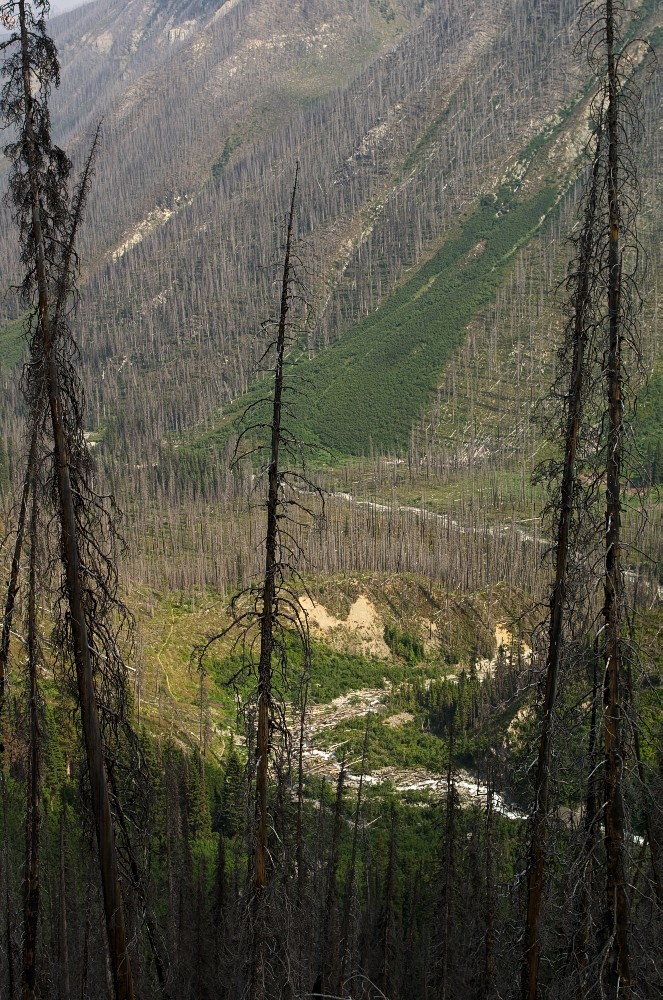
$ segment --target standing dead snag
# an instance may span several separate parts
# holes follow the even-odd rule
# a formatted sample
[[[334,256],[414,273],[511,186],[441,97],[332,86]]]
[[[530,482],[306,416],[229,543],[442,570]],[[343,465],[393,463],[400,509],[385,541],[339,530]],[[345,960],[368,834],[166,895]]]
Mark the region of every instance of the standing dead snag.
[[[445,814],[444,851],[442,870],[442,881],[438,912],[438,926],[441,943],[438,977],[438,995],[443,1000],[453,994],[454,984],[450,982],[450,970],[454,970],[454,953],[451,937],[454,926],[454,898],[456,890],[456,859],[457,815],[459,804],[453,765],[455,712],[452,716],[449,737],[449,756],[447,770]]]
[[[60,624],[64,645],[73,655],[100,861],[111,969],[117,1000],[130,1000],[134,995],[106,769],[106,756],[95,682],[103,686],[108,704],[116,709],[124,682],[115,615],[123,610],[115,595],[116,575],[112,554],[114,519],[93,489],[89,456],[82,429],[82,390],[72,363],[76,350],[67,322],[77,269],[74,239],[81,216],[93,160],[89,158],[73,203],[66,192],[71,167],[66,155],[51,140],[48,100],[51,86],[60,82],[56,48],[44,29],[49,3],[38,0],[31,6],[22,0],[1,5],[14,30],[1,46],[6,57],[2,70],[6,81],[1,95],[4,125],[14,130],[15,140],[4,149],[12,165],[9,187],[20,235],[22,263],[27,271],[21,291],[32,305],[30,359],[23,377],[33,433],[41,437],[49,424],[53,442],[44,450],[53,456],[46,496],[55,496],[55,516],[60,529],[60,556],[63,573],[60,597],[65,616]],[[45,409],[51,419],[41,422],[41,415]]]
[[[605,626],[604,727],[605,767],[604,817],[607,870],[606,901],[606,922],[609,941],[605,977],[609,997],[628,992],[630,987],[628,932],[629,904],[624,866],[624,813],[622,793],[623,747],[622,720],[622,699],[624,680],[622,623],[623,605],[623,583],[621,561],[621,487],[624,426],[623,419],[623,399],[622,344],[626,333],[622,304],[621,171],[624,167],[622,151],[621,98],[615,47],[615,14],[612,0],[606,0],[605,19],[605,37],[607,61],[608,202],[609,220],[608,271],[608,340],[606,364],[606,388],[608,427],[606,461],[605,566],[603,618]]]
[[[30,482],[31,494],[30,535],[31,541],[29,575],[27,637],[28,669],[28,706],[29,728],[28,787],[26,818],[26,847],[24,889],[23,1000],[32,1000],[35,996],[37,961],[36,949],[39,912],[40,880],[39,857],[41,826],[41,748],[39,716],[39,697],[37,670],[39,654],[37,632],[37,531],[38,509],[36,476],[32,475]]]
[[[262,591],[262,609],[260,617],[260,654],[258,670],[257,779],[256,781],[258,814],[256,841],[255,884],[258,891],[267,885],[267,797],[272,664],[277,610],[277,579],[280,564],[279,543],[279,491],[283,486],[279,464],[282,439],[283,382],[287,323],[290,301],[292,235],[298,171],[297,166],[293,188],[287,226],[276,348],[270,452],[268,472],[267,521],[265,549],[265,570]]]
[[[342,995],[344,988],[347,967],[352,958],[351,925],[351,912],[354,900],[356,877],[358,837],[361,816],[363,787],[366,767],[372,713],[368,711],[366,718],[361,764],[355,809],[350,859],[347,873],[340,934],[341,954],[339,980],[337,992]]]
[[[488,768],[486,778],[485,837],[485,908],[484,919],[485,923],[484,944],[483,1000],[490,1000],[495,994],[495,888],[493,878],[494,859],[493,854],[494,850],[493,839],[494,812],[493,803],[495,776],[494,766],[491,762]]]
[[[5,598],[5,606],[0,644],[0,725],[2,718],[6,689],[11,630],[18,588],[21,558],[25,536],[25,523],[36,459],[36,453],[38,434],[38,422],[33,420],[33,426],[30,447],[19,508],[17,528],[12,558],[9,581]]]
[[[597,256],[602,278],[601,326],[603,337],[600,374],[604,385],[601,413],[603,433],[602,450],[605,509],[602,527],[603,567],[603,603],[598,641],[603,663],[603,812],[606,873],[601,973],[602,994],[611,999],[631,995],[634,988],[629,937],[630,914],[629,879],[626,868],[626,816],[624,800],[625,765],[629,750],[624,721],[630,665],[625,620],[625,603],[622,557],[622,488],[625,477],[627,391],[629,383],[628,363],[640,355],[637,321],[640,299],[636,281],[640,250],[636,227],[640,203],[633,149],[641,131],[641,97],[634,80],[637,64],[630,47],[619,42],[626,11],[620,0],[606,0],[598,8],[586,7],[589,24],[586,34],[591,66],[602,74],[598,110],[605,135],[603,159],[603,227]]]
[[[279,471],[279,461],[282,436],[283,370],[286,340],[286,328],[290,290],[290,259],[297,177],[296,172],[287,227],[275,361],[273,405],[268,473],[267,522],[265,549],[265,570],[262,589],[262,606],[259,618],[260,652],[258,667],[257,741],[255,867],[253,918],[254,924],[254,957],[251,994],[257,1000],[265,996],[266,972],[267,922],[265,891],[267,887],[268,779],[270,744],[270,724],[273,713],[272,696],[272,661],[277,623],[277,575],[279,571],[279,491],[282,486]]]
[[[617,51],[617,34],[624,9],[618,0],[591,1],[581,8],[582,40],[599,86],[591,108],[592,167],[584,199],[584,214],[571,276],[573,314],[564,346],[569,358],[564,455],[556,504],[555,577],[551,595],[545,684],[528,873],[528,896],[521,988],[522,1000],[537,998],[541,911],[546,855],[545,842],[553,745],[553,724],[563,644],[568,642],[572,621],[579,623],[585,645],[596,624],[595,588],[603,587],[603,604],[598,632],[604,668],[603,682],[604,804],[606,884],[601,970],[601,994],[614,999],[631,991],[628,932],[629,908],[624,848],[625,816],[622,785],[626,750],[623,723],[624,678],[623,585],[621,562],[621,485],[623,480],[625,351],[639,357],[635,322],[639,300],[634,277],[640,253],[635,228],[639,204],[632,147],[640,132],[639,94],[633,80],[636,67],[627,47]],[[589,898],[584,897],[576,958],[581,994],[588,974],[589,950],[588,926]],[[593,849],[594,812],[586,817],[586,850]],[[592,773],[587,798],[587,809],[596,807]],[[574,593],[574,583],[584,577],[585,594],[580,600]],[[591,718],[591,753],[595,752],[595,715]],[[598,498],[605,496],[605,517],[598,516]],[[603,563],[602,575],[588,568]],[[581,895],[588,892],[585,878]]]
[[[592,166],[586,195],[582,229],[577,244],[578,251],[569,281],[572,288],[572,315],[563,349],[571,354],[568,392],[563,401],[566,413],[565,446],[559,491],[555,549],[555,574],[550,601],[545,683],[534,797],[534,807],[529,855],[527,908],[525,929],[521,995],[524,1000],[535,1000],[537,995],[540,945],[540,927],[546,853],[545,839],[549,808],[550,767],[553,744],[553,730],[569,584],[569,561],[578,506],[576,465],[581,433],[584,395],[588,378],[586,355],[592,308],[596,292],[594,262],[597,234],[597,206],[603,133],[601,128],[593,135]]]
[[[268,884],[268,795],[271,731],[284,725],[277,718],[278,712],[272,691],[275,652],[285,661],[284,629],[297,632],[303,648],[305,663],[309,660],[308,624],[305,613],[287,581],[288,576],[297,575],[293,546],[299,555],[297,544],[288,528],[287,506],[290,502],[284,495],[287,479],[295,474],[285,472],[282,465],[284,447],[288,451],[294,442],[283,423],[284,399],[284,369],[289,341],[288,322],[293,286],[293,230],[299,168],[297,164],[287,220],[278,322],[274,351],[274,384],[271,410],[266,513],[265,568],[261,590],[258,620],[260,646],[257,691],[255,861],[253,911],[253,941],[254,953],[251,974],[251,996],[256,1000],[266,997],[267,972],[266,967],[269,930],[266,893]]]
[[[270,765],[277,736],[288,746],[289,736],[284,704],[292,693],[287,670],[287,644],[294,637],[302,648],[305,665],[310,659],[307,617],[294,589],[293,581],[301,582],[297,567],[303,550],[295,534],[296,520],[292,510],[312,516],[303,497],[306,492],[320,493],[301,473],[285,468],[284,457],[298,461],[299,444],[284,425],[287,385],[285,371],[289,349],[294,343],[290,315],[297,285],[293,239],[298,173],[297,167],[290,200],[280,284],[279,318],[264,325],[276,325],[276,335],[263,354],[262,361],[270,359],[273,391],[247,408],[236,450],[236,460],[263,451],[260,435],[267,431],[265,563],[261,582],[236,595],[231,604],[232,624],[225,632],[211,638],[199,652],[199,665],[211,644],[234,630],[236,645],[243,647],[243,664],[236,678],[255,677],[255,712],[248,713],[251,729],[247,745],[256,747],[252,761],[255,766],[254,826],[252,833],[251,946],[249,995],[254,1000],[261,1000],[279,990],[273,947],[277,924],[271,914],[273,883],[270,875],[269,850],[270,809],[269,801]],[[256,416],[258,406],[268,408],[265,419]],[[247,451],[241,451],[244,441],[251,441]],[[303,863],[301,843],[297,862]],[[300,739],[303,732],[303,716],[300,720]]]
[[[595,853],[597,837],[597,811],[598,783],[596,773],[598,708],[599,698],[598,657],[595,648],[593,659],[593,676],[587,758],[588,762],[588,776],[585,800],[585,811],[580,861],[581,871],[581,879],[577,912],[577,922],[572,945],[577,977],[578,997],[583,998],[589,994],[589,966],[591,931],[592,881],[595,862]]]

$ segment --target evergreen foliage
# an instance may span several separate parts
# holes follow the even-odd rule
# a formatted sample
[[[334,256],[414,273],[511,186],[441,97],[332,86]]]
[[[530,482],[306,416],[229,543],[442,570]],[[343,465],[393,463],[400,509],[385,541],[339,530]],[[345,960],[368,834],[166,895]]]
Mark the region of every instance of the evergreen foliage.
[[[384,634],[385,642],[391,650],[393,654],[407,661],[408,663],[413,664],[423,659],[424,655],[424,648],[423,644],[417,637],[406,631],[401,631],[395,626],[386,626]]]

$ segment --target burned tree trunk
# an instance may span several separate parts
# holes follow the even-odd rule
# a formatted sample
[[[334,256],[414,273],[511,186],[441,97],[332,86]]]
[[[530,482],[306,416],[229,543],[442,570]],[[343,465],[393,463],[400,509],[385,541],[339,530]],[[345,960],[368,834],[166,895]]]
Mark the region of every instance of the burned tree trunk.
[[[555,551],[555,576],[550,599],[547,657],[539,749],[534,791],[534,806],[529,854],[528,891],[521,990],[522,1000],[536,1000],[538,988],[538,972],[540,952],[540,928],[546,854],[545,840],[549,806],[550,767],[553,742],[554,714],[557,697],[568,587],[569,559],[573,525],[576,514],[576,461],[580,436],[586,371],[587,322],[593,295],[593,258],[596,252],[597,193],[600,174],[600,152],[602,136],[595,135],[595,148],[575,271],[572,280],[575,286],[573,294],[573,316],[568,339],[572,357],[568,394],[566,398],[567,414],[564,457],[560,488]]]
[[[628,59],[628,48],[617,49],[617,36],[624,10],[617,0],[582,6],[582,40],[600,87],[590,107],[593,159],[573,281],[572,361],[567,406],[564,461],[558,502],[555,579],[551,596],[546,677],[528,873],[528,898],[521,989],[522,1000],[533,1000],[537,997],[541,910],[546,855],[545,840],[553,722],[565,621],[578,614],[569,590],[569,561],[574,550],[590,565],[602,561],[602,572],[593,575],[603,592],[600,634],[604,667],[603,683],[604,807],[606,877],[603,991],[612,998],[631,989],[628,933],[629,907],[624,845],[625,819],[623,780],[625,759],[624,714],[625,672],[623,630],[624,601],[621,556],[625,426],[624,421],[625,347],[638,354],[635,321],[638,297],[635,281],[639,252],[635,226],[638,207],[637,183],[631,145],[640,132],[639,93],[632,79],[638,61]],[[578,474],[579,443],[583,438],[588,465],[585,487]],[[599,516],[595,504],[605,490],[604,517]],[[584,599],[589,614],[591,600]]]
[[[268,777],[270,746],[270,725],[272,713],[272,662],[277,612],[277,573],[280,562],[279,549],[279,490],[281,486],[279,459],[282,437],[283,380],[286,341],[286,334],[290,297],[292,235],[297,182],[296,172],[291,199],[282,276],[280,306],[276,345],[270,451],[268,471],[267,524],[265,548],[265,569],[262,588],[262,605],[259,624],[260,636],[260,653],[258,667],[258,691],[255,862],[253,918],[254,930],[254,958],[252,972],[252,998],[262,1000],[265,994],[267,933],[266,892],[268,878],[267,865],[268,815]]]
[[[63,387],[71,376],[65,362],[64,372],[57,356],[62,318],[58,307],[71,291],[73,242],[90,175],[91,159],[87,163],[75,205],[71,211],[66,188],[70,166],[65,154],[51,143],[48,98],[50,85],[58,83],[58,63],[54,45],[45,33],[43,15],[37,21],[24,0],[18,0],[15,10],[17,29],[2,46],[12,50],[2,69],[7,79],[1,100],[6,122],[16,127],[20,139],[5,150],[13,164],[10,186],[21,234],[23,259],[28,271],[22,288],[27,297],[36,297],[30,359],[26,380],[29,406],[35,422],[44,401],[49,409],[53,443],[54,479],[57,493],[64,585],[69,608],[69,624],[100,861],[109,950],[114,987],[118,1000],[131,1000],[134,996],[117,862],[112,815],[106,777],[103,741],[94,684],[92,659],[80,547],[81,504],[80,483],[74,499],[70,455],[73,446],[64,412]],[[82,435],[79,399],[72,404],[76,419],[75,434]],[[76,391],[70,383],[67,387],[70,395]]]
[[[629,907],[624,858],[624,816],[622,780],[624,750],[622,729],[623,659],[622,615],[623,611],[623,585],[621,561],[621,494],[623,435],[623,399],[622,344],[624,336],[621,296],[622,286],[620,176],[622,164],[619,113],[619,85],[616,62],[613,0],[606,0],[605,19],[607,58],[608,202],[609,220],[608,275],[608,340],[606,364],[606,384],[608,429],[606,463],[605,564],[603,617],[605,628],[604,723],[605,770],[604,814],[607,873],[605,914],[609,944],[604,977],[609,997],[628,991],[630,986],[628,928]]]
[[[19,509],[19,513],[9,579],[5,600],[5,606],[0,644],[0,719],[1,721],[5,697],[11,630],[17,594],[18,594],[21,557],[25,536],[25,524],[30,491],[35,469],[38,435],[38,421],[34,420],[29,453]]]
[[[39,696],[37,678],[38,644],[37,635],[37,506],[36,483],[33,475],[30,483],[32,495],[30,526],[31,544],[29,578],[27,638],[28,664],[28,697],[29,743],[26,821],[26,850],[24,888],[23,1000],[31,1000],[35,997],[37,958],[36,952],[39,911],[40,880],[41,784],[41,755],[39,719]]]

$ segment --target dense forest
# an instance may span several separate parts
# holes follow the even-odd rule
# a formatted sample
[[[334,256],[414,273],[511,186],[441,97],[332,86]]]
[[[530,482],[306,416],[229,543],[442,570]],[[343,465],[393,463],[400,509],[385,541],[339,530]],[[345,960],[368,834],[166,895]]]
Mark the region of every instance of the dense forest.
[[[656,3],[448,0],[304,0],[284,14],[263,0],[98,2],[49,21],[47,0],[2,0],[3,227],[0,236],[0,518],[4,587],[0,677],[0,995],[12,998],[379,998],[648,1000],[663,995],[663,738],[661,632],[661,355],[658,334],[661,219],[660,11]]]

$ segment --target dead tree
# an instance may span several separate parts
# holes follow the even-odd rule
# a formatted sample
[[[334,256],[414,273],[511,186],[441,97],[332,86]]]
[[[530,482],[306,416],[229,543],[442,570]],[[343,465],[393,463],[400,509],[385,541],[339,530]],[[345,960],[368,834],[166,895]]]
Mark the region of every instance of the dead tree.
[[[351,854],[347,873],[340,934],[341,948],[341,957],[338,992],[341,996],[345,988],[345,980],[348,963],[352,958],[351,912],[354,903],[357,861],[358,837],[362,806],[362,798],[372,714],[369,712],[366,717],[359,781],[353,826]]]
[[[604,759],[603,821],[605,830],[606,890],[604,909],[604,957],[601,974],[603,991],[609,999],[629,995],[635,986],[632,976],[629,935],[630,917],[629,880],[626,869],[625,836],[624,776],[628,747],[624,724],[624,707],[628,697],[628,662],[622,554],[622,489],[626,474],[626,414],[633,401],[628,399],[629,363],[640,354],[637,320],[640,306],[637,277],[640,248],[636,232],[639,198],[633,148],[641,133],[640,94],[635,81],[636,66],[632,46],[619,43],[626,12],[620,0],[605,0],[598,10],[587,7],[589,23],[586,33],[591,64],[602,71],[597,113],[605,134],[603,203],[605,222],[599,247],[604,299],[601,323],[604,334],[602,369],[604,383],[603,422],[604,495],[603,546],[603,599],[600,645],[604,667],[602,720]]]
[[[483,1000],[490,1000],[495,994],[495,903],[493,830],[494,820],[494,809],[493,805],[495,774],[494,766],[491,762],[488,768],[486,778],[485,837],[485,902],[484,965],[482,994]]]
[[[16,534],[9,578],[5,600],[5,606],[0,643],[0,720],[1,722],[5,698],[11,631],[19,582],[21,559],[25,536],[26,518],[31,486],[34,476],[37,450],[38,432],[38,422],[34,419],[29,452],[19,508]]]
[[[236,461],[249,460],[264,451],[263,436],[268,435],[266,474],[266,521],[264,570],[260,583],[237,594],[231,603],[232,626],[211,638],[197,651],[199,667],[212,643],[234,633],[234,644],[242,648],[242,666],[233,681],[252,675],[255,681],[255,712],[246,713],[255,726],[248,743],[255,746],[255,787],[252,850],[250,994],[251,1000],[264,1000],[271,992],[270,952],[275,932],[269,908],[270,868],[269,864],[270,766],[276,737],[288,745],[289,737],[286,712],[289,684],[287,665],[287,644],[290,637],[298,637],[305,663],[309,661],[308,621],[295,590],[296,583],[303,587],[298,568],[303,552],[295,532],[296,512],[309,519],[315,515],[305,500],[308,493],[320,494],[302,473],[286,467],[286,460],[299,459],[299,444],[286,425],[284,414],[287,407],[286,392],[295,388],[286,382],[286,366],[294,338],[289,316],[297,286],[293,238],[298,174],[297,166],[287,218],[278,319],[264,324],[266,329],[276,325],[276,334],[263,354],[261,364],[270,364],[272,392],[251,404],[245,412],[236,448]]]
[[[625,746],[623,735],[623,585],[621,563],[621,485],[624,474],[624,350],[638,356],[635,320],[639,303],[635,275],[640,250],[635,233],[638,199],[632,148],[640,129],[635,69],[628,47],[618,50],[617,29],[624,12],[618,0],[586,4],[581,15],[582,41],[599,87],[590,108],[591,162],[576,256],[570,276],[572,316],[563,350],[568,374],[565,408],[564,453],[557,492],[552,501],[556,523],[554,584],[551,592],[545,684],[528,869],[528,895],[521,988],[522,1000],[533,1000],[537,997],[541,915],[546,855],[546,838],[555,711],[563,650],[573,619],[590,633],[596,585],[597,544],[603,546],[603,607],[600,631],[605,667],[603,721],[607,892],[605,910],[606,956],[602,975],[604,988],[611,998],[628,990],[630,978],[628,954],[628,905],[624,855],[625,823],[622,782]],[[597,499],[605,495],[605,513],[602,521],[597,513]]]
[[[449,755],[446,780],[444,851],[441,874],[441,889],[438,914],[438,929],[441,940],[441,951],[439,965],[438,994],[444,1000],[453,994],[453,986],[450,982],[450,969],[454,969],[453,949],[451,937],[454,927],[454,909],[456,854],[457,817],[459,802],[454,773],[453,756],[454,750],[455,714],[452,718],[449,737]]]
[[[613,997],[630,989],[629,947],[628,938],[629,906],[624,857],[624,816],[622,782],[623,759],[622,708],[624,666],[622,629],[623,607],[623,582],[621,560],[621,493],[624,426],[623,421],[623,399],[622,346],[624,334],[621,296],[622,288],[621,228],[622,218],[620,175],[623,165],[620,114],[620,83],[618,77],[613,0],[606,0],[605,19],[605,37],[607,65],[608,197],[609,221],[608,271],[608,339],[605,378],[606,382],[608,433],[606,459],[605,562],[603,618],[605,626],[604,720],[605,772],[604,815],[607,868],[606,901],[606,922],[609,941],[605,977],[609,997]]]
[[[29,742],[26,823],[26,849],[24,887],[23,1000],[32,1000],[35,996],[37,961],[37,933],[39,914],[40,876],[41,792],[41,737],[39,716],[40,702],[37,676],[39,652],[37,612],[37,534],[38,505],[36,484],[34,474],[31,480],[31,494],[30,534],[31,542],[29,573],[27,637]]]
[[[578,911],[578,927],[573,939],[573,954],[576,966],[579,1000],[583,1000],[589,994],[588,972],[590,961],[592,889],[597,837],[597,821],[599,813],[597,802],[598,794],[598,784],[596,771],[597,743],[597,726],[599,711],[599,692],[597,652],[595,648],[593,659],[593,680],[591,698],[591,709],[588,739],[588,773],[580,864],[581,869]]]
[[[555,550],[555,576],[551,592],[544,692],[541,713],[541,729],[534,792],[534,804],[529,854],[528,891],[521,993],[524,1000],[536,1000],[540,949],[540,927],[546,855],[545,841],[549,807],[550,766],[553,743],[554,720],[564,635],[565,616],[568,612],[569,562],[581,506],[578,487],[577,464],[585,390],[590,376],[587,370],[587,351],[596,287],[595,256],[597,233],[597,209],[603,135],[601,130],[593,135],[591,172],[586,192],[582,229],[577,242],[577,257],[572,266],[569,281],[572,291],[572,314],[560,358],[561,367],[565,369],[567,356],[571,357],[567,394],[562,401],[566,412],[565,447],[558,494],[552,499],[557,518]]]
[[[68,315],[78,262],[73,245],[91,173],[92,157],[88,160],[74,199],[70,201],[67,188],[71,166],[66,156],[50,139],[49,90],[60,81],[56,48],[44,29],[48,3],[38,0],[30,7],[22,0],[1,8],[14,29],[1,46],[4,54],[2,105],[5,126],[13,128],[16,138],[4,150],[12,166],[9,187],[20,235],[21,257],[26,272],[21,292],[31,305],[30,358],[23,377],[33,432],[40,433],[42,410],[48,412],[53,462],[47,492],[55,496],[56,518],[60,529],[59,552],[63,574],[60,608],[65,611],[60,627],[74,661],[99,857],[112,976],[117,1000],[128,1000],[134,996],[109,790],[106,775],[106,756],[95,681],[105,688],[108,706],[119,707],[124,679],[114,615],[121,607],[115,596],[116,574],[112,553],[115,517],[94,490],[90,460],[82,430],[82,392],[73,364],[76,349],[69,330]]]

